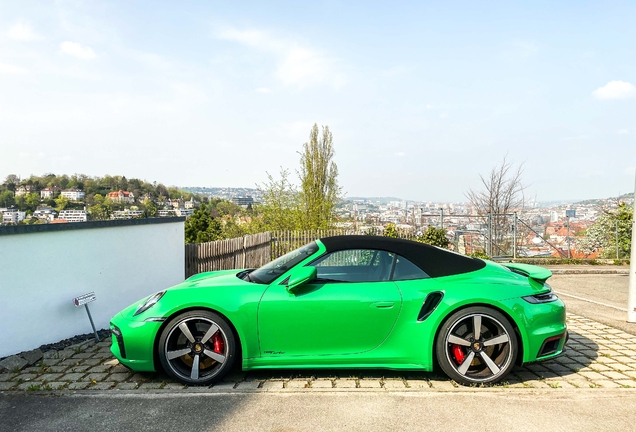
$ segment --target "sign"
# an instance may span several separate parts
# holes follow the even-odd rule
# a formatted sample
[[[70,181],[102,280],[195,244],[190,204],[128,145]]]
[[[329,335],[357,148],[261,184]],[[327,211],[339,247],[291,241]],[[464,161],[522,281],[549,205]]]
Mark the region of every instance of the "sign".
[[[95,301],[96,299],[94,292],[91,292],[77,297],[73,299],[73,301],[76,307],[79,307],[88,303]]]
[[[566,210],[566,217],[576,218],[576,210]]]

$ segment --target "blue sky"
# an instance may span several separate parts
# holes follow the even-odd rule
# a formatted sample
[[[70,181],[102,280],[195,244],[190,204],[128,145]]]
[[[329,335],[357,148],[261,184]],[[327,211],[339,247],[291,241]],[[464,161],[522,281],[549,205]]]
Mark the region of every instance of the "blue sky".
[[[390,196],[429,201],[463,201],[467,190],[478,186],[479,178],[507,156],[509,161],[523,165],[527,194],[541,201],[612,196],[633,190],[636,159],[636,2],[313,2],[5,1],[0,3],[0,176],[52,173],[118,174],[182,186],[253,186],[283,167],[295,171],[301,149],[313,124],[328,125],[333,133],[341,184],[348,196]]]

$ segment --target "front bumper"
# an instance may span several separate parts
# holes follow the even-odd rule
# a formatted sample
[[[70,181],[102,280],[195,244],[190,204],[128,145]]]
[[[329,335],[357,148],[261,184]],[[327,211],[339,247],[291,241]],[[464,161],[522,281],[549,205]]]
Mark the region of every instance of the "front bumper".
[[[161,326],[161,322],[129,320],[123,317],[121,313],[112,318],[110,325],[111,330],[113,334],[112,338],[111,351],[116,358],[125,366],[135,371],[148,372],[152,372],[156,371],[154,361],[154,344],[158,330]]]

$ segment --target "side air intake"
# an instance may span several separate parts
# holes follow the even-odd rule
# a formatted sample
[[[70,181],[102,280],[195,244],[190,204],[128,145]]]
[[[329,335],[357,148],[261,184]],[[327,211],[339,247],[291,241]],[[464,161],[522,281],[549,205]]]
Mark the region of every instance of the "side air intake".
[[[426,298],[418,315],[417,320],[421,322],[430,316],[437,307],[441,301],[443,297],[443,292],[433,292],[428,294]]]

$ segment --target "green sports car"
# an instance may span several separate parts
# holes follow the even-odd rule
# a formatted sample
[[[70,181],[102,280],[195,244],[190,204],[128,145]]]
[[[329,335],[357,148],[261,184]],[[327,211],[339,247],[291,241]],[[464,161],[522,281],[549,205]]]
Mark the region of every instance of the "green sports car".
[[[338,236],[316,240],[257,269],[216,271],[198,274],[171,288],[157,293],[123,310],[111,320],[112,351],[122,364],[136,371],[165,371],[177,380],[190,385],[208,385],[221,379],[238,360],[244,370],[268,368],[382,368],[431,371],[437,366],[456,382],[464,384],[494,383],[502,380],[515,365],[553,358],[561,354],[567,339],[565,306],[545,281],[552,275],[548,269],[529,265],[508,263],[501,265],[412,241],[371,236]]]

